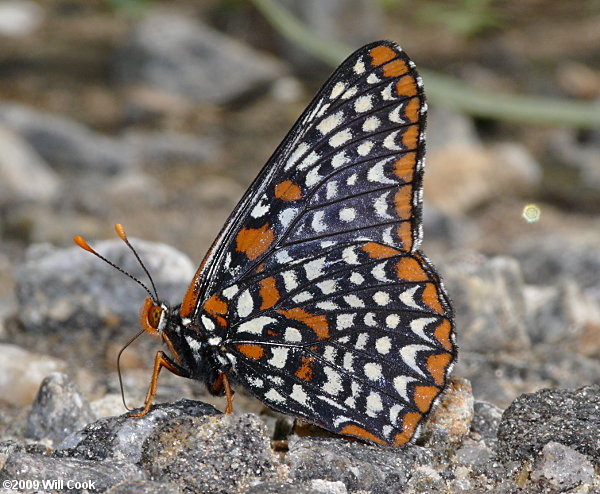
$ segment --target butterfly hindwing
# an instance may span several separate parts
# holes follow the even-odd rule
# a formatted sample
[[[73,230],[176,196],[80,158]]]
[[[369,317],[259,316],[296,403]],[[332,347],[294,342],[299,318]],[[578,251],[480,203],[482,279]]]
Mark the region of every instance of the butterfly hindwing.
[[[238,378],[249,390],[272,408],[320,425],[331,431],[354,435],[378,442],[400,445],[408,441],[445,385],[446,375],[454,358],[448,302],[428,262],[418,253],[412,254],[371,242],[363,242],[332,249],[288,266],[286,271],[256,279],[233,298],[228,343],[234,355]]]

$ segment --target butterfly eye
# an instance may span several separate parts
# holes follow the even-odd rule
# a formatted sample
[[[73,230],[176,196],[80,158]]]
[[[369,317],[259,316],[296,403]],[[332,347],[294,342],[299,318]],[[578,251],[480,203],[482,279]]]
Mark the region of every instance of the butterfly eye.
[[[156,329],[158,328],[163,309],[159,306],[153,305],[155,306],[152,306],[148,313],[148,323],[152,328]]]
[[[164,309],[159,305],[155,305],[151,298],[146,298],[145,302],[140,311],[140,325],[143,330],[153,336],[158,336],[162,328],[159,327],[161,323],[161,317]]]

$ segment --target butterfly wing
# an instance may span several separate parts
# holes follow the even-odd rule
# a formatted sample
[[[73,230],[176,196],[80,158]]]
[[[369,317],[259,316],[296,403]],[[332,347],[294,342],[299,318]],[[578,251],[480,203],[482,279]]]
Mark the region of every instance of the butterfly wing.
[[[220,335],[237,379],[268,406],[337,432],[385,444],[402,445],[410,441],[444,387],[455,356],[452,310],[434,268],[417,249],[421,236],[421,201],[426,107],[421,82],[412,62],[397,45],[386,41],[367,45],[350,56],[328,80],[256,179],[206,256],[182,304],[181,314],[201,331]]]
[[[313,248],[320,248],[325,231],[329,234],[333,227],[341,240],[368,236],[409,251],[416,247],[420,238],[420,190],[424,145],[422,138],[425,122],[425,103],[420,80],[413,63],[394,43],[383,41],[365,46],[349,57],[327,81],[269,160],[235,209],[203,261],[182,303],[181,316],[193,320],[198,318],[200,309],[219,289],[240,279],[266,261],[272,267],[301,257]]]

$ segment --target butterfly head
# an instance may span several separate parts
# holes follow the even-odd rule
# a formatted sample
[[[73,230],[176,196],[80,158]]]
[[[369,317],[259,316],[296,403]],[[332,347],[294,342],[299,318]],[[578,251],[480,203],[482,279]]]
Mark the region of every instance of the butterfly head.
[[[169,308],[164,304],[159,302],[155,302],[151,297],[146,297],[145,301],[140,311],[140,326],[144,331],[152,336],[163,336],[169,317]]]

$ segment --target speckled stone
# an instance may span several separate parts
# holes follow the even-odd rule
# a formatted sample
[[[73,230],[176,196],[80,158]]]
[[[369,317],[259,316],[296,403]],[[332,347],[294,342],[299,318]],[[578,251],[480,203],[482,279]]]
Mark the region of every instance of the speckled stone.
[[[44,439],[48,440],[53,444],[57,444],[70,434],[81,429],[96,418],[89,404],[81,394],[75,385],[66,374],[58,373],[53,373],[44,379],[27,420],[27,424],[24,433],[26,437],[39,440]]]
[[[48,455],[23,452],[16,452],[9,456],[0,473],[0,482],[7,480],[16,479],[39,481],[63,480],[65,491],[68,481],[81,483],[92,482],[94,487],[85,492],[102,492],[115,485],[127,480],[142,480],[146,478],[145,473],[137,466],[128,461],[120,461],[114,460],[99,462],[74,458],[62,458]],[[71,489],[67,492],[83,492],[83,490]],[[42,491],[51,492],[54,489],[42,489]]]
[[[404,487],[416,465],[432,462],[432,454],[423,448],[416,446],[410,446],[402,449],[373,446],[341,439],[309,438],[290,439],[290,448],[285,460],[289,467],[289,477],[295,480],[306,481],[315,479],[344,482],[349,493],[358,492],[375,492],[379,494],[394,494],[400,492]]]
[[[126,481],[115,486],[106,491],[106,494],[183,494],[183,489],[173,484],[152,481],[148,480],[135,481],[129,480],[131,481]]]
[[[59,444],[57,454],[65,456],[87,459],[104,460],[108,458],[125,458],[134,463],[141,460],[143,444],[155,430],[161,428],[170,421],[179,417],[202,417],[220,414],[215,408],[207,404],[190,400],[181,400],[174,403],[167,403],[156,405],[144,416],[140,418],[132,418],[126,414],[116,417],[103,418],[72,434]]]
[[[534,469],[531,473],[530,480],[539,484],[542,486],[546,485],[554,488],[561,492],[565,492],[579,486],[589,485],[594,482],[594,467],[587,457],[568,447],[556,442],[551,441],[542,448],[540,455]]]
[[[176,483],[188,491],[210,494],[238,492],[260,481],[275,480],[282,476],[277,472],[279,461],[271,448],[266,426],[255,414],[234,415],[230,414],[211,417],[181,417],[172,419],[151,434],[145,443],[141,464],[155,480]]]
[[[547,443],[554,441],[570,447],[589,458],[596,466],[600,466],[600,385],[591,385],[576,390],[546,389],[534,393],[521,395],[504,411],[498,432],[498,455],[502,461],[521,460],[537,455]]]

